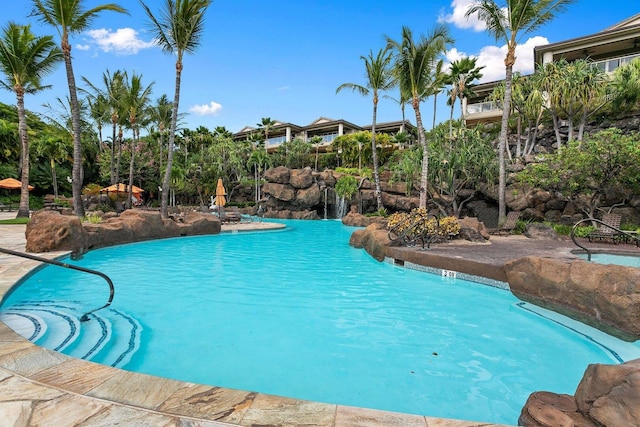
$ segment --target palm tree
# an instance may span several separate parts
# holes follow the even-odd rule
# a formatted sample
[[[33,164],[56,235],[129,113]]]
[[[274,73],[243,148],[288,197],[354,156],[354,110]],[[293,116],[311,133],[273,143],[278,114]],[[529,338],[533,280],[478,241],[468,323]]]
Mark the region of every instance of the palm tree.
[[[273,120],[269,117],[261,118],[261,122],[257,124],[258,128],[264,133],[264,139],[265,151],[268,151],[268,145],[269,135],[277,123],[277,122]]]
[[[164,136],[168,128],[170,127],[173,113],[173,103],[169,100],[167,95],[164,94],[156,100],[156,104],[149,108],[148,114],[150,122],[157,125],[159,134],[159,170],[162,174],[162,152],[164,145]]]
[[[56,28],[61,39],[61,46],[65,64],[70,97],[74,146],[73,158],[72,183],[73,206],[76,215],[84,218],[84,208],[81,196],[83,180],[80,108],[78,102],[75,78],[73,70],[71,55],[71,45],[69,41],[69,34],[78,34],[86,30],[102,11],[112,11],[122,13],[126,13],[125,9],[113,3],[101,5],[85,10],[86,0],[33,0],[33,9],[30,15],[36,17],[42,22]]]
[[[493,0],[479,0],[472,4],[465,14],[467,18],[477,13],[479,20],[484,22],[488,32],[498,40],[506,42],[507,50],[505,61],[505,88],[501,128],[498,147],[499,161],[499,215],[498,220],[501,224],[506,218],[506,205],[505,201],[506,185],[506,178],[505,155],[511,99],[513,67],[516,61],[515,53],[518,41],[521,37],[534,31],[554,18],[554,13],[563,11],[567,5],[576,0],[506,0],[506,7],[500,6]]]
[[[419,41],[414,41],[412,31],[407,27],[402,27],[402,37],[400,41],[395,41],[387,37],[387,45],[396,52],[395,59],[395,71],[401,91],[405,93],[411,101],[416,117],[416,122],[418,134],[418,140],[423,150],[420,185],[420,198],[419,207],[426,209],[428,176],[428,149],[420,109],[420,102],[429,95],[432,68],[436,62],[437,57],[445,51],[447,45],[453,42],[449,35],[447,28],[442,26],[438,26],[426,37],[421,37]]]
[[[72,138],[65,129],[60,129],[60,131],[49,135],[43,135],[38,139],[34,140],[34,150],[37,155],[46,157],[49,161],[51,172],[52,184],[54,192],[54,197],[58,199],[58,184],[56,166],[56,162],[62,160],[66,159],[69,153],[72,149]]]
[[[372,156],[376,193],[377,207],[378,211],[383,209],[383,207],[376,149],[376,130],[377,108],[379,100],[379,92],[388,90],[395,85],[395,80],[390,70],[392,55],[388,47],[383,49],[380,49],[374,58],[373,50],[370,52],[368,57],[360,56],[365,64],[367,81],[365,86],[353,83],[345,83],[339,86],[336,90],[337,93],[346,88],[359,92],[362,96],[367,96],[371,93],[373,97],[373,117],[371,134]],[[407,99],[401,95],[401,100]]]
[[[26,114],[24,104],[24,95],[35,93],[49,87],[41,84],[42,77],[51,72],[57,63],[62,60],[62,53],[50,36],[37,37],[31,31],[29,26],[23,26],[11,22],[4,28],[0,42],[0,68],[6,79],[0,81],[0,86],[15,93],[17,99],[18,123],[18,131],[22,149],[21,156],[21,179],[22,183],[20,201],[17,217],[29,217],[29,192],[28,188],[29,174],[29,144],[27,132]]]
[[[108,114],[112,127],[110,170],[110,184],[116,184],[115,162],[116,154],[116,145],[119,141],[117,138],[117,127],[121,117],[125,116],[122,105],[125,90],[124,83],[125,72],[118,70],[112,74],[108,70],[102,74],[102,78],[104,89],[100,89],[86,78],[82,77],[83,81],[90,87],[92,91],[85,91],[93,98],[102,98],[106,104],[109,112]]]
[[[465,111],[464,113],[463,99],[474,95],[473,88],[473,82],[482,77],[481,70],[484,66],[476,67],[477,58],[468,57],[464,57],[452,62],[450,68],[446,81],[451,87],[447,104],[451,106],[449,126],[449,138],[453,137],[452,127],[453,119],[453,113],[456,101],[460,100],[461,115],[464,123]]]
[[[142,82],[142,76],[134,72],[129,80],[125,78],[125,85],[126,89],[125,96],[123,100],[125,106],[128,111],[128,124],[132,132],[130,151],[129,182],[127,198],[125,204],[125,208],[129,209],[131,206],[134,169],[135,150],[139,138],[140,122],[148,104],[151,93],[153,82],[144,88]]]
[[[175,91],[173,105],[171,124],[169,133],[168,154],[166,169],[162,187],[161,206],[161,217],[168,218],[168,197],[175,140],[176,128],[178,119],[181,78],[183,67],[183,58],[185,53],[193,53],[200,43],[204,29],[204,19],[206,10],[211,5],[211,0],[165,0],[160,20],[154,16],[150,9],[143,1],[139,0],[150,21],[151,31],[157,44],[162,48],[165,53],[175,55],[176,59]]]

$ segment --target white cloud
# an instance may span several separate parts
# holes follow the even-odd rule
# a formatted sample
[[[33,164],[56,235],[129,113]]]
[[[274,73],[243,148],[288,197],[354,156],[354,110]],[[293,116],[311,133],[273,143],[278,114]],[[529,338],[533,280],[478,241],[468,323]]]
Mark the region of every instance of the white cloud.
[[[189,111],[197,115],[204,116],[206,115],[217,116],[222,109],[222,105],[213,101],[208,104],[200,105],[195,105],[190,107]]]
[[[486,27],[484,22],[478,20],[476,13],[467,18],[465,16],[466,12],[475,0],[452,0],[451,5],[452,11],[450,14],[446,14],[442,10],[438,17],[438,22],[452,24],[456,27],[464,29],[471,29],[476,32],[483,31]]]
[[[486,67],[482,71],[483,76],[480,82],[487,82],[505,79],[505,68],[504,61],[507,51],[507,45],[499,46],[487,46],[483,47],[478,55],[478,59],[477,64]],[[533,50],[535,46],[545,45],[549,43],[545,37],[536,36],[529,39],[524,43],[516,45],[516,61],[512,71],[519,72],[526,75],[534,72],[534,61]]]
[[[76,47],[79,50],[86,51],[90,49],[90,45],[86,44],[87,45],[77,44]]]
[[[120,28],[115,31],[104,29],[91,30],[86,33],[96,45],[104,52],[114,52],[123,55],[129,55],[136,54],[141,50],[155,46],[153,41],[147,42],[139,38],[137,31],[131,28]]]
[[[291,87],[289,86],[283,86],[276,89],[278,91],[286,91],[291,90]]]

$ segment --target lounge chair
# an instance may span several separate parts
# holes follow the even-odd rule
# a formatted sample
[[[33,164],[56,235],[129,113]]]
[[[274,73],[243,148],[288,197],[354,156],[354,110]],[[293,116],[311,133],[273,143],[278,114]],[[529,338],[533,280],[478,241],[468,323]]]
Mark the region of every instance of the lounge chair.
[[[621,214],[604,214],[602,218],[602,223],[598,223],[597,229],[590,233],[587,237],[590,243],[594,240],[610,240],[616,244],[623,238],[617,230],[620,228],[621,220]]]
[[[219,218],[222,223],[238,223],[243,219],[236,207],[235,210],[231,207],[228,208],[224,207],[218,207],[218,214]]]
[[[496,234],[501,235],[504,231],[504,233],[509,234],[516,228],[517,222],[521,216],[521,211],[510,211],[507,215],[505,222],[497,228],[490,230],[490,234]]]

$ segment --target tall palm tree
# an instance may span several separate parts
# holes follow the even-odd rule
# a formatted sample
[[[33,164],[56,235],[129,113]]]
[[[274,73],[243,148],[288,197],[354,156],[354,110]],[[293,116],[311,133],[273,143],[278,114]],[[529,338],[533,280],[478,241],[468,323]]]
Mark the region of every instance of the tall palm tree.
[[[139,139],[140,123],[147,108],[154,82],[145,87],[142,85],[142,76],[134,72],[130,79],[125,79],[126,92],[123,100],[125,106],[128,111],[128,125],[132,131],[132,135],[130,147],[130,154],[129,177],[128,193],[125,206],[128,210],[131,206],[133,192],[132,192],[136,147]]]
[[[37,139],[34,140],[33,147],[36,155],[46,157],[49,161],[51,172],[52,184],[55,198],[58,198],[58,189],[57,170],[56,162],[66,159],[72,150],[72,138],[65,129],[59,129],[60,131],[52,134],[42,135]]]
[[[426,209],[428,178],[428,150],[420,108],[420,102],[429,95],[431,76],[439,55],[443,54],[448,44],[453,42],[446,27],[438,26],[426,37],[422,36],[419,40],[415,41],[411,30],[407,27],[402,27],[402,37],[400,41],[396,41],[387,37],[387,45],[395,51],[395,71],[401,91],[405,93],[411,101],[416,117],[416,122],[418,134],[418,140],[423,151],[420,184],[420,198],[419,207]]]
[[[488,32],[498,40],[506,42],[507,48],[505,59],[505,88],[501,129],[498,146],[499,164],[499,223],[503,223],[506,218],[506,205],[505,201],[506,185],[506,176],[505,155],[511,99],[513,67],[516,61],[515,51],[520,38],[531,33],[553,19],[556,12],[560,12],[576,0],[505,0],[506,6],[499,6],[495,0],[477,0],[466,12],[465,17],[469,18],[472,14],[477,14],[479,20],[484,22]]]
[[[17,99],[18,125],[18,131],[22,149],[21,156],[21,179],[22,183],[20,201],[17,217],[29,217],[29,192],[28,188],[29,174],[29,144],[27,132],[26,114],[24,104],[24,95],[35,93],[49,87],[41,84],[42,77],[51,72],[57,63],[62,60],[62,53],[50,36],[37,37],[31,31],[29,26],[24,26],[10,22],[3,30],[0,42],[0,70],[6,79],[0,80],[0,86],[15,93]]]
[[[100,88],[95,85],[86,78],[82,77],[83,81],[91,88],[91,91],[87,91],[91,97],[99,97],[104,98],[109,110],[109,117],[112,127],[110,167],[110,184],[117,184],[116,174],[115,162],[116,156],[116,145],[119,141],[117,138],[117,128],[121,118],[126,116],[123,110],[122,101],[125,89],[124,84],[124,71],[118,70],[112,74],[108,69],[102,74],[102,80],[104,88]]]
[[[155,105],[152,105],[149,109],[148,115],[151,123],[157,125],[159,136],[159,170],[162,174],[162,161],[163,157],[162,152],[164,145],[164,137],[169,127],[170,127],[173,114],[173,103],[169,100],[167,95],[163,94],[160,98],[157,99]],[[161,176],[159,180],[163,180]]]
[[[173,104],[172,117],[169,135],[167,163],[162,187],[161,206],[161,217],[168,218],[168,197],[175,140],[176,128],[178,119],[181,78],[183,67],[183,58],[185,53],[193,53],[200,44],[204,29],[204,19],[206,10],[211,5],[211,0],[165,0],[161,12],[160,19],[157,18],[143,1],[139,0],[150,21],[150,27],[156,43],[160,46],[165,53],[175,55],[176,59],[175,91]]]
[[[451,87],[447,104],[450,105],[449,137],[452,138],[452,133],[453,113],[456,101],[460,100],[461,115],[463,120],[465,115],[463,103],[463,99],[475,95],[472,90],[474,81],[482,77],[481,69],[485,66],[477,67],[477,58],[471,57],[464,57],[451,63],[450,68],[446,81]]]
[[[269,152],[268,151],[268,145],[269,135],[275,126],[277,122],[273,120],[269,117],[262,118],[260,123],[257,124],[258,128],[263,132],[264,136],[264,141],[265,151]]]
[[[61,46],[65,64],[70,97],[74,146],[73,158],[72,183],[73,206],[76,216],[84,217],[84,208],[81,197],[83,180],[82,159],[81,128],[80,108],[78,101],[76,85],[71,56],[71,45],[69,41],[69,35],[78,34],[88,29],[91,24],[102,11],[112,11],[120,13],[127,13],[125,9],[113,3],[101,5],[85,10],[86,0],[33,0],[33,9],[30,16],[35,17],[42,22],[55,28],[61,39]]]
[[[365,63],[366,75],[366,86],[353,83],[345,83],[341,85],[336,89],[336,94],[343,89],[350,89],[359,93],[364,96],[368,96],[371,93],[373,97],[373,117],[371,135],[372,158],[374,173],[374,178],[376,191],[377,209],[381,211],[384,207],[382,201],[380,181],[376,148],[376,130],[377,108],[381,91],[388,90],[396,84],[390,69],[392,57],[389,47],[380,49],[374,58],[373,50],[370,52],[368,57],[360,56]],[[406,99],[401,96],[401,100]]]

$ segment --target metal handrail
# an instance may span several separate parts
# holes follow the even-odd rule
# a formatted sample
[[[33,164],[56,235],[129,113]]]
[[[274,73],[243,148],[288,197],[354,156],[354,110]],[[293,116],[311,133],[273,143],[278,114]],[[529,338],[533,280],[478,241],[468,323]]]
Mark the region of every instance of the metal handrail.
[[[576,240],[575,231],[578,225],[585,222],[597,223],[606,227],[627,238],[635,240],[637,245],[640,244],[640,238],[636,235],[629,233],[607,223],[597,219],[593,218],[586,218],[575,223],[572,229],[570,236],[573,242],[587,253],[587,260],[591,262],[591,251]]]
[[[76,266],[49,259],[7,249],[0,247],[0,253],[3,253],[33,260],[44,263],[88,273],[100,276],[107,281],[110,289],[110,293],[109,298],[106,304],[100,307],[90,310],[81,316],[80,321],[83,322],[90,320],[89,315],[97,311],[110,306],[113,300],[115,291],[113,283],[107,275],[101,272],[83,267]]]

